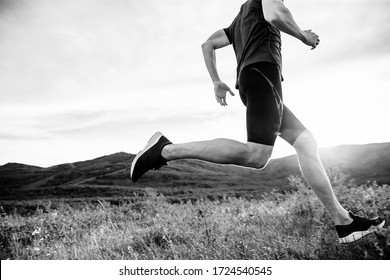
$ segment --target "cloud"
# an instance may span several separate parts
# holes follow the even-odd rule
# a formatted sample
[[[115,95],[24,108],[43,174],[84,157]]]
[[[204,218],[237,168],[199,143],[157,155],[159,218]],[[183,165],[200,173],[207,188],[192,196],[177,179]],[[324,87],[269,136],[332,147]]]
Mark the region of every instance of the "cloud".
[[[34,140],[32,141],[40,140],[44,140],[51,139],[48,137],[32,135],[21,135],[13,134],[5,132],[1,132],[3,133],[0,133],[0,140],[13,141],[29,141]]]
[[[0,0],[0,14],[6,14],[13,11],[18,8],[20,7],[21,1],[19,0]]]
[[[140,88],[150,83],[176,80],[195,73],[192,69],[203,67],[200,46],[208,35],[199,24],[200,19],[211,13],[208,9],[217,4],[200,5],[199,1],[194,2],[172,1],[159,2],[153,1],[99,1],[44,1],[36,0],[33,5],[26,1],[9,17],[5,18],[0,24],[3,38],[0,47],[0,81],[2,85],[1,98],[8,102],[21,102],[24,98],[30,102],[38,101],[42,102],[48,99],[76,98],[80,94],[92,96],[117,91],[130,91],[135,87]],[[199,10],[195,10],[196,5]]]

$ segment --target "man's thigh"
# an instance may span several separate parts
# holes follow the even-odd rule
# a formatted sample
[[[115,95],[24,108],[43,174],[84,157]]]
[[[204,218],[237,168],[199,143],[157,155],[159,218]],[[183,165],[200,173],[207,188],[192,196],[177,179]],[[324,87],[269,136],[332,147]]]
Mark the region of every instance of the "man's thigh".
[[[274,145],[276,138],[279,134],[282,120],[282,96],[279,71],[276,65],[269,63],[261,63],[253,66],[245,68],[241,74],[240,83],[240,95],[243,102],[247,108],[246,114],[247,130],[247,141],[270,146]]]
[[[307,129],[291,111],[288,107],[284,105],[283,108],[283,112],[282,121],[280,129],[280,137],[282,138],[290,144],[293,145],[301,133],[305,131]]]

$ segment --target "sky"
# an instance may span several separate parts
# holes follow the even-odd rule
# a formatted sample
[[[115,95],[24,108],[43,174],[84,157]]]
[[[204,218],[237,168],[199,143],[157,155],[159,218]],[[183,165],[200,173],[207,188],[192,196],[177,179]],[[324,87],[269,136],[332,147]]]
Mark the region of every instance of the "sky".
[[[227,98],[228,106],[222,107],[215,102],[212,83],[205,68],[200,45],[214,32],[229,25],[237,13],[243,1],[233,0],[141,0],[0,0],[0,165],[15,162],[46,167],[58,164],[86,160],[118,152],[138,153],[155,131],[161,131],[174,143],[211,139],[223,137],[246,142],[245,110],[236,91],[236,96]],[[283,34],[284,83],[283,92],[285,103],[315,135],[320,147],[353,144],[390,142],[389,117],[388,106],[390,99],[390,1],[384,0],[339,1],[335,0],[286,0],[285,4],[290,10],[295,20],[302,29],[311,29],[320,36],[321,44],[313,51],[293,37]],[[217,64],[222,80],[234,88],[236,62],[232,46],[217,50]],[[273,157],[292,155],[295,151],[282,140],[277,140]]]

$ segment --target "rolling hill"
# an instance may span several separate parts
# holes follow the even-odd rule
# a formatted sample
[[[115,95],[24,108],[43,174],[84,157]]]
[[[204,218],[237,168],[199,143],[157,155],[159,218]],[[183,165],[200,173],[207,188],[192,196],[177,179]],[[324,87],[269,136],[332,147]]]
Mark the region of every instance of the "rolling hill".
[[[137,183],[133,183],[129,176],[129,168],[134,155],[122,152],[85,161],[58,165],[46,168],[15,163],[10,163],[0,166],[0,205],[22,204],[38,200],[65,200],[75,202],[82,202],[88,200],[104,199],[117,202],[143,195],[145,188],[151,187],[164,194],[171,201],[189,200],[204,198],[213,199],[228,196],[259,197],[265,192],[274,189],[280,191],[291,190],[287,177],[291,175],[300,175],[297,159],[295,155],[271,160],[268,166],[263,170],[254,170],[231,165],[218,165],[196,160],[182,160],[171,162],[169,166],[148,173]],[[320,154],[326,168],[337,168],[360,184],[375,180],[380,184],[390,184],[390,143],[340,146],[320,150]]]

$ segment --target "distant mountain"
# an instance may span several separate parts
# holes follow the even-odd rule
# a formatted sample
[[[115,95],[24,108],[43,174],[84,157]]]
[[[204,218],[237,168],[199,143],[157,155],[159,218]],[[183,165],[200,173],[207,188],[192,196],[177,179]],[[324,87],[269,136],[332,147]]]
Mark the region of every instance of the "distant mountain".
[[[146,187],[151,187],[157,190],[173,201],[204,198],[220,198],[224,196],[234,196],[257,197],[266,191],[274,189],[282,191],[291,189],[286,178],[291,175],[300,175],[299,167],[296,156],[289,156],[284,158],[271,160],[268,166],[263,170],[254,170],[231,165],[218,165],[196,160],[182,160],[171,162],[169,166],[148,173],[137,183],[133,183],[129,176],[129,168],[134,156],[123,152],[84,161],[44,168],[16,163],[10,163],[0,166],[0,204],[9,201],[25,201],[41,199],[64,199],[78,201],[100,198],[119,201],[125,199],[133,199],[143,194]],[[340,146],[320,150],[320,154],[327,169],[334,167],[349,175],[359,184],[374,180],[381,184],[390,184],[390,143]]]

